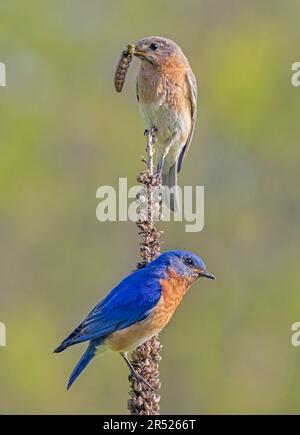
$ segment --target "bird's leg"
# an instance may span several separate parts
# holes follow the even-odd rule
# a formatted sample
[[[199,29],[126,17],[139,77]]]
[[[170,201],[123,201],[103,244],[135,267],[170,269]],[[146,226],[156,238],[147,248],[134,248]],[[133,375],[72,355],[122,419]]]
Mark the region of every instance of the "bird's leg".
[[[142,381],[146,385],[153,391],[157,391],[139,374],[138,374],[129,360],[127,356],[128,353],[126,352],[121,352],[120,354],[123,358],[131,371],[132,375],[138,380]]]

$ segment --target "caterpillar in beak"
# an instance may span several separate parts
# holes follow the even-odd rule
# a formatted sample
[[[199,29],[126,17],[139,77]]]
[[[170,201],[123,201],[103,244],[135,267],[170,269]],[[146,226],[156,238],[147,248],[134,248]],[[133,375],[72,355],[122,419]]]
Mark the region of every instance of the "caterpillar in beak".
[[[128,45],[126,50],[123,51],[119,60],[115,71],[114,82],[115,88],[117,92],[121,92],[122,91],[126,76],[128,70],[131,62],[132,61],[132,57],[134,50],[134,46],[132,45]]]

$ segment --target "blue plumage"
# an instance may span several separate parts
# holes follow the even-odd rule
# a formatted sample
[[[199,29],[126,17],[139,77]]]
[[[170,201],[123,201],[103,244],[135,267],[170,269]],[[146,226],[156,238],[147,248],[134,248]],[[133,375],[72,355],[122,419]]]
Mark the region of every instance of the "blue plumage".
[[[101,340],[91,340],[85,352],[75,367],[70,377],[67,387],[67,389],[69,389],[81,373],[86,367],[89,363],[94,357],[96,353],[97,349],[97,347],[101,345]]]
[[[144,268],[134,272],[128,276],[119,284],[90,312],[86,318],[61,344],[55,351],[57,353],[63,351],[68,347],[80,342],[90,341],[86,351],[76,366],[69,380],[68,388],[69,388],[95,355],[97,349],[105,342],[106,338],[115,332],[121,330],[145,320],[156,306],[160,300],[162,291],[160,281],[168,278],[168,267],[172,268],[177,273],[183,276],[196,273],[194,268],[205,271],[205,266],[201,259],[194,254],[184,251],[169,251],[162,254],[155,260],[150,263]],[[191,260],[192,264],[187,265],[186,258]]]
[[[117,330],[125,328],[146,318],[148,313],[155,307],[160,298],[161,290],[159,280],[163,278],[161,268],[151,267],[149,265],[145,268],[134,272],[128,276],[119,284],[90,312],[86,318],[61,344],[55,351],[57,353],[63,351],[68,347],[81,342],[92,340],[96,338],[104,338],[108,335]]]

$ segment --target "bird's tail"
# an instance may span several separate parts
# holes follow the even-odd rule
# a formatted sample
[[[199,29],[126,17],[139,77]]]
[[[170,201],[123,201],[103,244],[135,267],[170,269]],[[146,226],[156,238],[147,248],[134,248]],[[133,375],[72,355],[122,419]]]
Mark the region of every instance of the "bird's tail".
[[[63,351],[70,346],[71,346],[79,342],[80,342],[80,336],[82,325],[80,325],[59,345],[54,351],[54,353],[59,353]]]
[[[78,377],[87,366],[90,362],[95,356],[97,351],[97,347],[101,345],[102,341],[96,340],[92,340],[89,344],[85,352],[81,358],[78,362],[71,375],[68,384],[67,389],[69,389]]]
[[[173,166],[170,169],[168,174],[163,174],[162,177],[162,185],[168,187],[169,191],[169,195],[164,195],[168,206],[173,212],[178,212],[179,210],[178,188],[177,183],[177,162],[175,162]]]

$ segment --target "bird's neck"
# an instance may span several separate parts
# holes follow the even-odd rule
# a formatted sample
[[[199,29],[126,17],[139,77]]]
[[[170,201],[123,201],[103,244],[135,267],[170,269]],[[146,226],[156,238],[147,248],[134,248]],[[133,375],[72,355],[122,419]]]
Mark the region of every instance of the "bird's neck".
[[[138,82],[140,101],[144,103],[153,103],[167,97],[171,98],[175,97],[179,90],[184,88],[186,70],[184,65],[178,63],[177,61],[172,63],[169,59],[162,64],[152,64],[144,60],[141,65],[138,77]]]
[[[175,310],[183,297],[193,282],[194,278],[177,274],[172,268],[169,268],[167,273],[168,273],[167,279],[161,280],[162,292],[162,296],[166,304],[170,306],[174,306]]]

